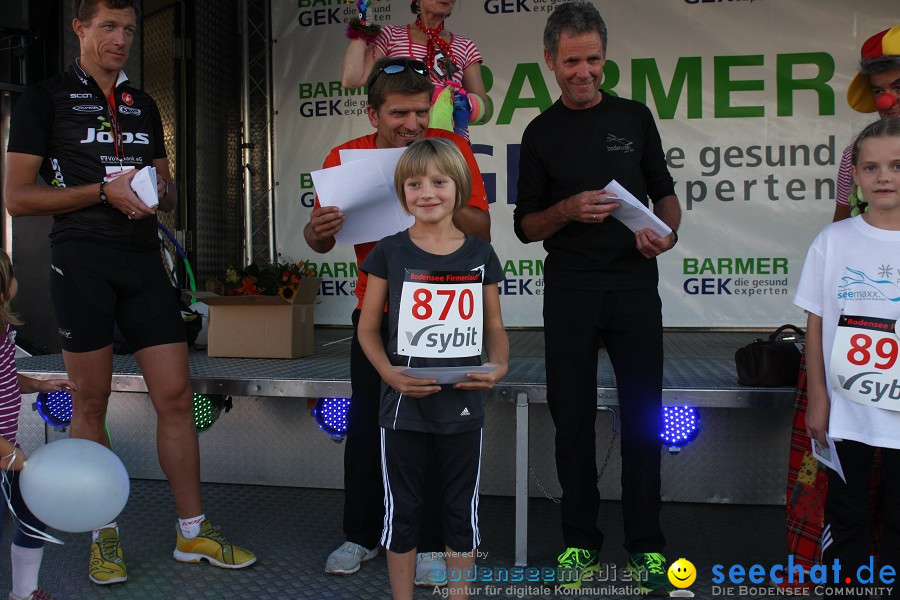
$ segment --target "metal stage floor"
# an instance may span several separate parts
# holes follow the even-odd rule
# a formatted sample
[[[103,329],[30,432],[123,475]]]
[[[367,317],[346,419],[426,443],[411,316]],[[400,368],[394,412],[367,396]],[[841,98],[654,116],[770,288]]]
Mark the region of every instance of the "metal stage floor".
[[[350,328],[318,327],[315,331],[315,351],[312,356],[293,360],[209,358],[204,352],[191,352],[190,369],[194,391],[252,397],[310,398],[350,396],[349,369]],[[735,350],[763,334],[752,332],[668,331],[664,335],[665,353],[663,402],[672,405],[685,404],[710,408],[790,409],[793,397],[793,388],[748,388],[737,384],[733,357]],[[510,369],[506,378],[485,396],[487,401],[513,404],[515,413],[514,431],[515,565],[526,566],[529,513],[529,406],[546,402],[543,335],[541,330],[510,330]],[[112,392],[146,392],[146,387],[132,356],[115,356]],[[64,375],[62,355],[45,355],[18,359],[19,373],[44,378]],[[614,375],[608,358],[603,351],[598,366],[597,408],[618,404]]]
[[[335,396],[349,397],[349,353],[351,329],[342,327],[316,327],[315,332],[315,352],[312,356],[290,360],[210,358],[203,352],[190,352],[190,371],[195,391],[243,396],[269,396],[307,398]],[[787,388],[751,388],[737,385],[733,356],[737,349],[763,334],[753,332],[667,331],[664,336],[665,357],[664,372],[664,403],[669,404],[689,403],[695,406],[739,408],[789,407],[793,392]],[[539,330],[510,330],[510,368],[507,376],[489,395],[488,401],[514,401],[524,393],[529,403],[546,401],[543,332]],[[135,360],[129,355],[114,357],[113,392],[147,392]],[[61,355],[54,354],[18,359],[19,372],[43,378],[60,375],[65,371]],[[613,369],[602,349],[598,367],[598,405],[615,405],[617,401]]]
[[[119,521],[129,582],[102,588],[87,580],[88,534],[61,534],[66,546],[47,545],[40,579],[42,586],[62,600],[100,599],[177,600],[217,599],[228,600],[272,599],[305,600],[383,600],[391,597],[385,559],[381,554],[352,576],[338,577],[324,574],[325,557],[341,543],[342,492],[335,490],[212,484],[203,484],[206,511],[229,539],[255,551],[259,562],[244,571],[227,571],[207,565],[183,565],[172,560],[174,509],[166,482],[132,479],[131,497]],[[665,503],[661,514],[668,541],[666,555],[672,560],[684,556],[696,566],[699,578],[690,588],[698,600],[711,600],[724,596],[712,593],[712,565],[761,564],[767,568],[785,561],[784,511],[782,507]],[[481,500],[482,556],[476,564],[494,574],[513,569],[512,539],[514,535],[513,498],[489,496]],[[550,500],[534,499],[531,504],[529,564],[539,569],[555,567],[555,555],[562,550],[559,511]],[[627,557],[622,547],[621,509],[618,502],[603,502],[599,522],[607,537],[600,559],[618,567],[615,573],[609,566],[610,579],[623,568]],[[479,591],[470,598],[555,598],[564,596],[550,588],[540,594],[535,583],[497,584],[498,592],[483,582],[472,585]],[[635,597],[607,592],[610,586],[628,584],[611,581],[586,584],[580,597],[617,599]],[[9,561],[0,560],[0,592],[7,593],[9,578]],[[763,585],[752,585],[744,597],[768,598]],[[430,589],[417,588],[415,599],[441,598]],[[3,530],[4,547],[10,542],[11,526],[8,519]]]

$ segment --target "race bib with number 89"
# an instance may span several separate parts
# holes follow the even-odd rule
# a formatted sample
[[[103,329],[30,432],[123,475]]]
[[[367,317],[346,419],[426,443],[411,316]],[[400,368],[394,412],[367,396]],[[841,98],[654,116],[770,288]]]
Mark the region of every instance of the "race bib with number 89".
[[[890,410],[900,410],[900,365],[897,358],[900,353],[900,341],[896,334],[896,320],[872,317],[840,315],[830,359],[830,382],[834,390],[844,398],[862,404]]]

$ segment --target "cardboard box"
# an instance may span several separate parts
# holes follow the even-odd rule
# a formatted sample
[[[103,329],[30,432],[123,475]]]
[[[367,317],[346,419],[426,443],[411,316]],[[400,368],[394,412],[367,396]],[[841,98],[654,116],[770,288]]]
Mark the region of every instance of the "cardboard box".
[[[208,292],[197,292],[190,294],[209,306],[208,357],[270,358],[296,358],[313,354],[314,303],[321,282],[321,278],[303,278],[293,303],[276,296],[221,296]]]

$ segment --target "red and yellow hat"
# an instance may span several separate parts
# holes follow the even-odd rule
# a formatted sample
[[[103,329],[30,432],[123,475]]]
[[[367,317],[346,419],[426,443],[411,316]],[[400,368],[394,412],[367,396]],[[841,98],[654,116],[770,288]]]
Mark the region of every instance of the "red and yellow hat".
[[[900,25],[896,25],[870,37],[863,45],[861,51],[861,57],[863,61],[887,56],[900,55]],[[869,78],[867,74],[857,73],[850,84],[847,93],[847,99],[849,106],[858,112],[865,113],[872,113],[878,110],[870,88]]]

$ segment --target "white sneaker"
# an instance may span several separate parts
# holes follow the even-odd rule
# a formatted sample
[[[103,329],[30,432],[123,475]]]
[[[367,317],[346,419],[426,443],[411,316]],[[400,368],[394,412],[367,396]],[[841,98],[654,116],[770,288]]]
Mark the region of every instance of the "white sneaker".
[[[422,587],[444,586],[447,585],[447,570],[445,558],[439,553],[417,553],[416,558],[415,585]]]
[[[341,546],[331,553],[327,559],[325,569],[327,574],[346,575],[354,573],[360,569],[360,564],[377,556],[378,552],[378,547],[370,550],[358,544],[352,542],[346,541]]]

